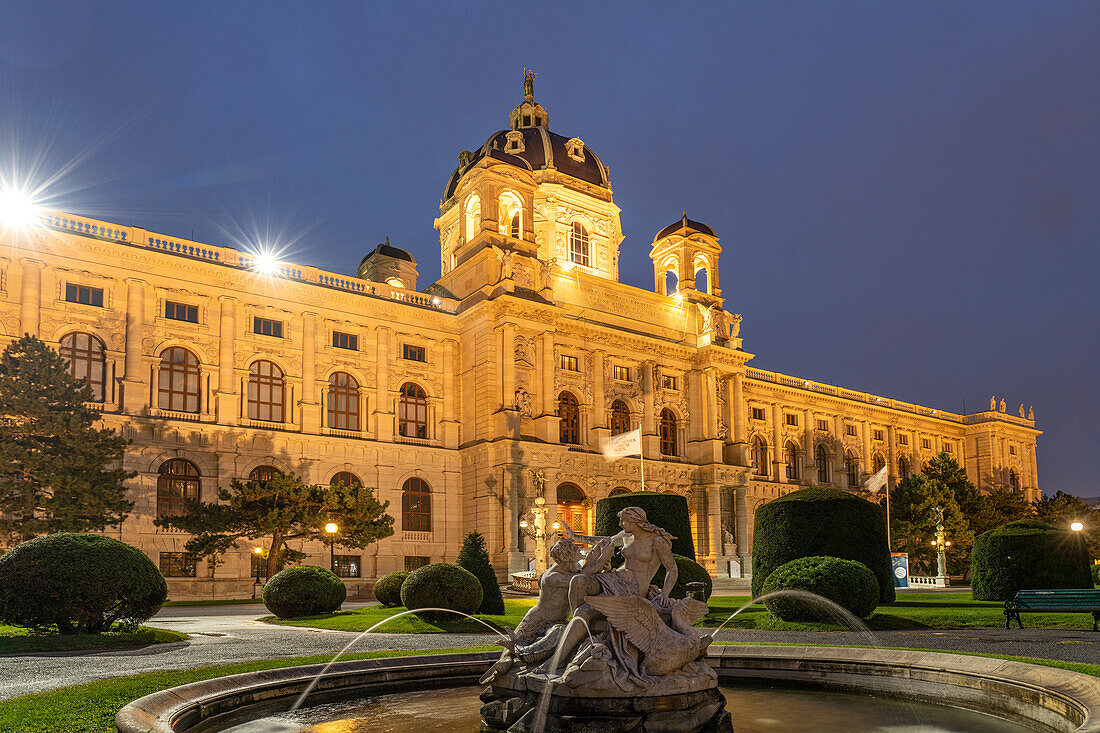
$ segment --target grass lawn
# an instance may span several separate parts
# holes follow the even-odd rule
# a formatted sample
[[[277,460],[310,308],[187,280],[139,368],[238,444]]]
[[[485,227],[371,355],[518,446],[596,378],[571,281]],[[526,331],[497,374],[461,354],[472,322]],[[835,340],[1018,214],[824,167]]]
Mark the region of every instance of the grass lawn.
[[[292,666],[328,662],[332,656],[312,656],[308,657],[268,660],[183,670],[156,672],[103,680],[0,701],[0,730],[9,733],[115,733],[114,716],[122,706],[140,697],[170,687],[226,675]],[[489,650],[493,647],[472,647],[463,649],[411,651],[386,651],[344,655],[343,659],[357,659]]]
[[[187,635],[174,631],[141,626],[132,632],[113,632],[102,634],[74,634],[70,635],[48,634],[36,634],[32,630],[21,627],[0,625],[0,655],[35,652],[56,652],[111,649],[142,646],[187,640]]]
[[[872,630],[937,628],[975,628],[1004,626],[1003,603],[998,601],[974,601],[969,593],[911,593],[899,592],[895,604],[880,606],[865,623]],[[762,604],[755,604],[738,615],[724,628],[828,631],[845,630],[849,627],[838,624],[793,623],[780,621],[772,616]],[[1024,627],[1092,629],[1092,616],[1086,614],[1023,614]],[[715,628],[731,614],[751,599],[746,596],[713,596],[707,601],[713,611],[696,626]]]
[[[7,733],[114,733],[113,717],[122,706],[140,697],[165,688],[226,675],[291,666],[327,662],[328,656],[306,657],[259,661],[186,670],[155,672],[98,681],[20,697],[0,702],[0,731]],[[1060,668],[1100,677],[1100,665],[1084,664],[998,655],[971,655],[993,657]],[[390,651],[349,654],[343,659],[355,659],[421,655],[492,650],[496,647],[481,646],[461,649],[410,651]]]
[[[405,611],[404,607],[389,608],[377,606],[289,620],[282,620],[272,616],[263,617],[263,621],[275,624],[347,631],[364,631],[379,622]],[[455,615],[455,621],[428,623],[411,614],[396,619],[377,628],[378,633],[438,633],[449,632],[472,633],[491,633],[482,624]],[[534,598],[504,599],[505,615],[476,615],[497,629],[504,626],[515,627],[535,602]]]

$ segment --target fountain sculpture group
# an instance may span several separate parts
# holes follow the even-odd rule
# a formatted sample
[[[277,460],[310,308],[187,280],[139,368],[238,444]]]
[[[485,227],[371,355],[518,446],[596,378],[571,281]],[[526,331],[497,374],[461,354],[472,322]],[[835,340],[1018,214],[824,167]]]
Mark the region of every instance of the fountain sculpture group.
[[[558,541],[549,552],[553,563],[541,577],[539,600],[510,635],[500,660],[483,676],[482,721],[486,729],[523,733],[570,731],[716,733],[733,731],[715,671],[703,660],[712,637],[700,634],[691,624],[709,611],[705,602],[690,597],[673,601],[669,596],[677,580],[677,567],[672,554],[670,533],[647,521],[644,510],[629,506],[618,514],[622,531],[613,537],[597,538],[583,563],[577,546],[570,538]],[[662,565],[667,572],[661,589],[650,584]],[[616,548],[621,548],[624,564],[612,570],[611,561]]]

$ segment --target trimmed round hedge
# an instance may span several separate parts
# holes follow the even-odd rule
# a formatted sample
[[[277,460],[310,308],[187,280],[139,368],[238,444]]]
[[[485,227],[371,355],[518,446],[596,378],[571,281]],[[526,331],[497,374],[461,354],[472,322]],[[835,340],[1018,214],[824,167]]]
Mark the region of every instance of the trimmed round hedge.
[[[827,556],[860,562],[873,573],[878,583],[880,605],[895,601],[895,590],[889,549],[887,545],[884,513],[878,505],[847,492],[831,488],[812,487],[792,492],[762,506],[756,510],[752,548],[752,591],[754,596],[760,595],[770,574],[781,565],[802,557]]]
[[[140,550],[118,540],[97,534],[59,533],[38,537],[17,545],[0,558],[0,622],[42,631],[56,630],[62,633],[98,633],[111,630],[115,625],[129,630],[154,615],[167,598],[167,585],[157,566]]]
[[[1089,569],[1090,561],[1087,547],[1079,533],[1057,528],[1035,520],[1022,520],[1000,526],[975,538],[972,556],[972,593],[975,600],[1011,600],[1020,589],[1062,588],[1093,588],[1093,579]]]
[[[455,564],[443,563],[433,563],[414,570],[402,584],[400,593],[402,604],[409,610],[428,608],[449,609],[469,614],[476,613],[482,601],[483,590],[476,576]],[[433,623],[459,620],[459,615],[438,611],[419,611],[416,616],[427,622]]]
[[[1100,585],[1100,564],[1094,564],[1090,566],[1091,572],[1092,577],[1094,585]]]
[[[704,600],[709,599],[713,590],[713,580],[707,571],[700,565],[692,559],[674,553],[674,557],[678,570],[677,580],[670,594],[673,599],[687,598],[687,584],[693,582],[701,582],[705,583]],[[665,569],[661,565],[651,583],[659,588],[663,586],[666,575]]]
[[[672,543],[673,553],[694,560],[696,557],[689,520],[687,499],[683,496],[650,492],[637,492],[601,499],[596,503],[595,524],[595,534],[599,536],[613,536],[621,530],[617,513],[627,507],[636,506],[644,510],[649,522],[666,530],[676,538]]]
[[[410,571],[394,571],[380,578],[376,583],[374,587],[373,592],[377,600],[385,607],[396,607],[401,605],[401,587],[410,574]]]
[[[820,596],[832,601],[861,619],[869,616],[877,606],[879,595],[879,584],[874,574],[860,562],[825,556],[814,556],[796,559],[777,568],[769,576],[763,588],[764,594],[784,590],[801,590]],[[834,610],[813,600],[791,595],[782,594],[765,599],[764,604],[772,614],[785,621],[841,621]]]
[[[341,579],[328,569],[314,566],[295,566],[283,570],[275,574],[263,588],[262,597],[265,605],[272,613],[280,618],[293,618],[331,613],[339,609],[346,598],[346,587]]]

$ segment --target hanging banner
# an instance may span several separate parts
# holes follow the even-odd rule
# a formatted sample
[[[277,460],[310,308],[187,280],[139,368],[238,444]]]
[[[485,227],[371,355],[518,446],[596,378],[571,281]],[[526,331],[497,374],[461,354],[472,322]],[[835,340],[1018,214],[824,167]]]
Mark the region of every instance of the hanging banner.
[[[892,570],[894,578],[894,584],[896,588],[909,588],[908,553],[891,553],[891,558]]]

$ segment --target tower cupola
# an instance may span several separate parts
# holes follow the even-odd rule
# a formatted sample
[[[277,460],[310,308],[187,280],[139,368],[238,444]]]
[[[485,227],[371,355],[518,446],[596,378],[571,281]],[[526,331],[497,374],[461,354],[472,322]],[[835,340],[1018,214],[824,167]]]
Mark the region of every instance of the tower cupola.
[[[536,72],[525,69],[524,92],[524,101],[510,112],[510,129],[514,131],[536,127],[548,128],[548,113],[542,105],[534,102],[533,95],[533,82]]]

